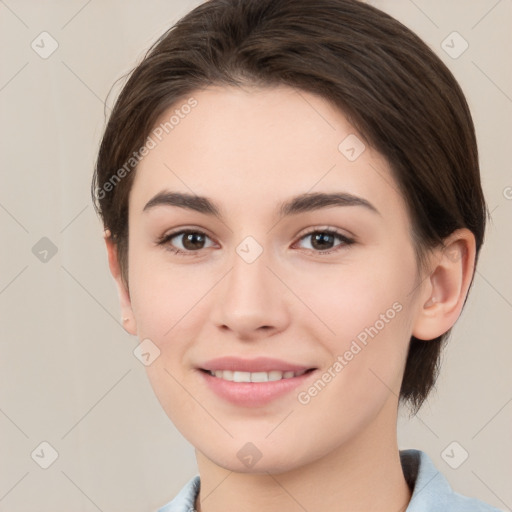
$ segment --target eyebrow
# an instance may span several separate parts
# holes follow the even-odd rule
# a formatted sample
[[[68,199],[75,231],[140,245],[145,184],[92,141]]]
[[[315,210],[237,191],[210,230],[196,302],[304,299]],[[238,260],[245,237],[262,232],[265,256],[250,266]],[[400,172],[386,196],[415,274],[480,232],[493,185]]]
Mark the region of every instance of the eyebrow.
[[[283,217],[330,207],[335,206],[361,206],[375,213],[380,214],[376,207],[364,198],[345,192],[323,193],[318,192],[314,193],[305,193],[294,197],[279,205],[278,210],[279,219]],[[222,219],[222,215],[217,205],[207,197],[186,193],[163,190],[150,199],[144,207],[142,212],[146,212],[158,206],[174,206],[194,211]]]

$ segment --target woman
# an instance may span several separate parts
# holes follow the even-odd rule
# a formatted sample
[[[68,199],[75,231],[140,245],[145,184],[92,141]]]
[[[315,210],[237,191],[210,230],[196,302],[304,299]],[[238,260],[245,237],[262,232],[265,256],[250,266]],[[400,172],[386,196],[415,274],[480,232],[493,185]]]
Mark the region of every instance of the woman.
[[[410,511],[497,511],[479,500],[455,493],[424,451],[398,449],[395,427],[400,402],[417,412],[436,381],[441,347],[462,310],[470,288],[483,239],[487,211],[481,187],[473,122],[463,93],[449,70],[416,35],[385,13],[355,0],[210,0],[194,9],[159,39],[130,76],[115,105],[101,144],[92,189],[95,205],[103,220],[110,268],[118,287],[125,330],[141,340],[140,351],[153,389],[168,416],[196,450],[199,472],[161,512],[235,510]]]

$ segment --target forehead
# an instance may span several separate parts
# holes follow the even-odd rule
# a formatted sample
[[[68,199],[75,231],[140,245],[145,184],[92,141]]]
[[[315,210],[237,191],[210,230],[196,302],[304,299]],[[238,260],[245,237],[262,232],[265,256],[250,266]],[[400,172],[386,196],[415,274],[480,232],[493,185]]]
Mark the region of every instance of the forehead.
[[[405,208],[388,164],[382,156],[366,144],[342,112],[322,97],[285,86],[269,88],[210,87],[197,91],[177,102],[160,117],[150,135],[152,147],[139,163],[130,195],[130,211],[141,213],[147,201],[164,189],[218,198],[220,203],[227,206],[252,208],[254,212],[285,200],[291,196],[316,191],[343,191],[369,199],[373,204],[388,205]]]

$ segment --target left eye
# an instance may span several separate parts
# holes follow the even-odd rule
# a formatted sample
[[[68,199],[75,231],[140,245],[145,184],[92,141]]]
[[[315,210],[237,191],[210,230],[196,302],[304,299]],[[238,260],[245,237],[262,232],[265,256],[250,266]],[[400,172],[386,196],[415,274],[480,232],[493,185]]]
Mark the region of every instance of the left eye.
[[[300,240],[311,239],[311,248],[306,249],[322,254],[335,251],[341,246],[347,246],[353,243],[353,240],[332,229],[323,229],[321,230],[312,231],[301,237]],[[331,246],[336,238],[342,241],[333,247]]]

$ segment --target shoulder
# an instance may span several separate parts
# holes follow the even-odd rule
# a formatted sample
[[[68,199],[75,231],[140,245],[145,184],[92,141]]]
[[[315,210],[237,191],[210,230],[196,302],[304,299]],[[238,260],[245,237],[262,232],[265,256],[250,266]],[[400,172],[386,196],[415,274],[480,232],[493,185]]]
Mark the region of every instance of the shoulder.
[[[195,501],[200,489],[200,479],[199,475],[195,475],[191,480],[189,480],[172,501],[157,510],[157,512],[193,512],[195,509]]]
[[[411,449],[399,451],[404,475],[412,490],[412,496],[406,512],[444,512],[448,510],[452,512],[503,512],[498,509],[478,499],[462,495],[454,491],[445,477],[437,468],[426,452]]]

